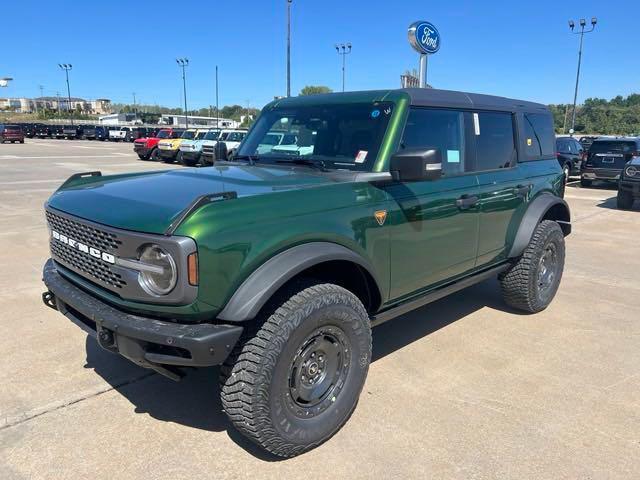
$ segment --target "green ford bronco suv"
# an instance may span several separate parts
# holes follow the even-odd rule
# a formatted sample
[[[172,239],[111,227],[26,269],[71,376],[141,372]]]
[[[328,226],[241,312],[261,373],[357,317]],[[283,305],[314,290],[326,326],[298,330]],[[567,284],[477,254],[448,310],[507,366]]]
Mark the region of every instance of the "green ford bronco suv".
[[[51,258],[44,267],[45,302],[94,335],[102,347],[176,380],[186,367],[220,366],[221,404],[233,425],[261,447],[279,456],[292,457],[324,443],[346,422],[355,407],[367,375],[372,351],[371,327],[483,280],[498,276],[507,305],[530,314],[544,309],[553,300],[563,272],[566,236],[571,230],[569,209],[563,199],[564,177],[556,159],[552,116],[544,105],[498,97],[429,89],[404,89],[297,97],[277,100],[267,105],[232,158],[227,158],[222,141],[213,167],[104,176],[96,171],[72,176],[51,197],[45,206],[50,235]],[[295,144],[276,150],[264,139],[278,132],[295,138]]]

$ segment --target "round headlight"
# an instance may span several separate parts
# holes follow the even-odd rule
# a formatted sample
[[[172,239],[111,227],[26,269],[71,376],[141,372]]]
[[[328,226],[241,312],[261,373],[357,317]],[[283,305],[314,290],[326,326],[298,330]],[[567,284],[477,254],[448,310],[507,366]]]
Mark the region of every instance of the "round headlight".
[[[626,168],[625,173],[627,175],[631,177],[633,177],[638,174],[638,168],[634,166],[630,166]]]
[[[151,295],[158,296],[166,295],[175,287],[177,279],[177,271],[175,261],[169,253],[158,245],[145,245],[140,252],[139,261],[143,264],[153,267],[140,271],[138,278],[139,283],[144,290]]]

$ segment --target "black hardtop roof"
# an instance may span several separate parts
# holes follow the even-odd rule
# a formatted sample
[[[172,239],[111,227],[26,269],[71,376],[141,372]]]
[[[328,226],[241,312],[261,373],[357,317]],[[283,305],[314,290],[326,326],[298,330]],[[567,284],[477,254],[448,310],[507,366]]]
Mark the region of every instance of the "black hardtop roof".
[[[640,137],[626,136],[621,136],[619,137],[602,137],[595,139],[593,143],[614,142],[633,142],[640,143]]]
[[[425,88],[408,88],[400,90],[409,94],[412,105],[421,106],[434,106],[458,108],[470,108],[482,110],[491,110],[517,112],[549,112],[548,107],[542,104],[528,101],[520,100],[497,96],[448,90]]]

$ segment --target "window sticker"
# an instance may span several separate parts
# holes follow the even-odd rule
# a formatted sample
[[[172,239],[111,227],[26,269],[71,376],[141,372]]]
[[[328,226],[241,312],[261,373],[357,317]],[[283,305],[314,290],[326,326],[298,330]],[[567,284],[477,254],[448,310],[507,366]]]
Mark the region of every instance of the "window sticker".
[[[355,158],[355,163],[356,163],[360,164],[365,162],[368,152],[369,151],[359,150]]]
[[[460,163],[460,151],[458,150],[447,150],[447,163]]]
[[[374,109],[371,113],[371,118],[377,118],[380,114],[380,110],[376,109]]]
[[[532,146],[532,140],[531,138],[527,138],[527,146]]]
[[[473,119],[474,125],[475,135],[480,135],[480,129],[479,118],[478,113],[473,113]]]

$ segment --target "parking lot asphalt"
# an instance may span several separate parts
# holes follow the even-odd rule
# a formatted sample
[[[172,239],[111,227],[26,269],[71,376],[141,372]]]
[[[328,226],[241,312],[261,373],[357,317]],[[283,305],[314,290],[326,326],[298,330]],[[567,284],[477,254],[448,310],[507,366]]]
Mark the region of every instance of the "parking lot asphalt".
[[[325,445],[294,459],[282,460],[261,452],[232,429],[220,408],[216,368],[192,371],[178,384],[100,349],[94,340],[58,313],[42,305],[41,268],[49,253],[42,204],[55,188],[72,173],[100,169],[104,174],[178,167],[138,161],[131,144],[27,139],[25,145],[0,145],[0,351],[4,360],[0,375],[0,479],[33,478],[256,478],[333,478],[640,479],[640,258],[637,240],[640,236],[640,212],[615,209],[615,187],[581,188],[574,182],[567,189],[566,198],[573,212],[573,234],[567,238],[566,267],[558,295],[547,311],[532,316],[510,311],[501,300],[497,280],[485,282],[375,328],[373,362],[358,407],[348,424]]]

